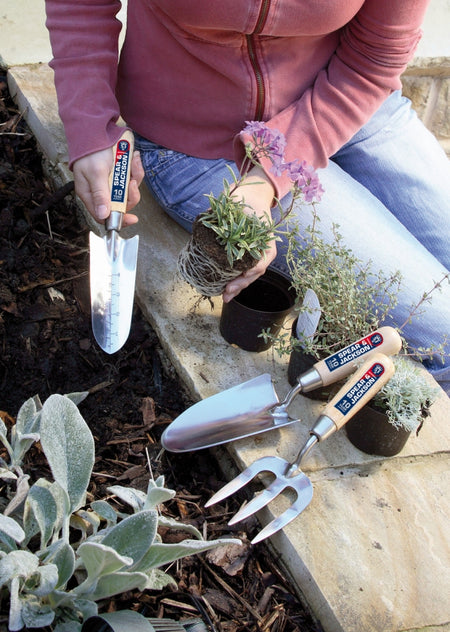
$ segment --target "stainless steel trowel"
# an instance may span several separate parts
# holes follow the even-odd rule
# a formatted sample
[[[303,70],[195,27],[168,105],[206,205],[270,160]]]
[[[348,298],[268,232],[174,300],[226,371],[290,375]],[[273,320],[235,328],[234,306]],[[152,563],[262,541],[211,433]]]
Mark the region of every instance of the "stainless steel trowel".
[[[161,439],[163,447],[168,451],[177,452],[191,451],[210,447],[254,435],[299,421],[290,417],[287,410],[296,395],[302,392],[310,392],[317,388],[334,383],[348,376],[354,371],[360,360],[364,360],[378,352],[388,355],[397,354],[402,347],[401,339],[397,331],[390,327],[382,327],[361,339],[313,365],[311,369],[299,376],[297,384],[292,388],[281,403],[275,391],[269,374],[264,374],[207,398],[193,405],[176,418],[165,430]]]
[[[119,350],[128,338],[131,322],[134,299],[135,282],[139,236],[123,240],[119,235],[122,225],[122,219],[126,209],[134,143],[133,133],[126,129],[114,148],[114,165],[110,180],[111,200],[111,213],[105,223],[106,234],[102,238],[90,232],[90,280],[92,329],[97,343],[106,353],[111,354]]]

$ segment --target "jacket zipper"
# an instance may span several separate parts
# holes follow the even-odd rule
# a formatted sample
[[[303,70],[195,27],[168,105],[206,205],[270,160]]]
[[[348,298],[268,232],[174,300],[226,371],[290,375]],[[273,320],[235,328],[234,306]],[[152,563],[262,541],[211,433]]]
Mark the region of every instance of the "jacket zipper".
[[[269,11],[271,0],[262,0],[262,2],[256,25],[254,31],[246,36],[248,52],[250,61],[254,74],[257,88],[254,120],[261,120],[265,109],[265,88],[263,75],[256,52],[255,37],[261,33],[264,27]]]

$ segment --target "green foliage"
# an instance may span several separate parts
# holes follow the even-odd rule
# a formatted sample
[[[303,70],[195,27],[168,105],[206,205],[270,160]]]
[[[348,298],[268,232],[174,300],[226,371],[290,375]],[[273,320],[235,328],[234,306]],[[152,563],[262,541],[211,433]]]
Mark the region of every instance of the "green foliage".
[[[393,376],[374,397],[373,405],[386,412],[389,421],[396,427],[401,427],[409,431],[414,432],[419,430],[424,419],[428,414],[428,409],[438,396],[440,389],[427,380],[421,367],[405,356],[398,356],[393,358],[395,366],[395,372]]]
[[[387,276],[381,271],[373,270],[371,263],[365,264],[355,256],[353,252],[343,244],[338,225],[333,226],[334,240],[327,244],[317,227],[318,219],[315,214],[313,225],[307,228],[304,235],[298,236],[294,228],[291,232],[287,255],[287,262],[293,286],[297,295],[297,310],[299,314],[308,309],[302,306],[303,297],[309,288],[317,294],[322,310],[321,317],[315,334],[312,339],[302,340],[291,338],[285,333],[275,339],[275,348],[281,353],[290,353],[294,348],[301,349],[318,359],[328,356],[338,349],[352,343],[376,328],[387,319],[391,310],[396,304],[401,277],[399,271]]]
[[[232,539],[204,540],[197,529],[159,516],[158,506],[176,493],[164,487],[164,477],[149,481],[147,492],[113,485],[108,491],[130,507],[130,513],[122,513],[106,500],[98,500],[85,507],[86,493],[94,462],[94,443],[92,434],[76,406],[88,393],[66,395],[51,395],[42,406],[38,396],[23,403],[9,437],[5,424],[0,419],[0,440],[8,452],[9,461],[0,460],[0,476],[6,487],[9,497],[3,504],[0,516],[0,597],[4,603],[9,597],[9,631],[50,626],[56,632],[80,632],[84,620],[98,613],[97,602],[128,590],[160,589],[167,585],[176,585],[173,579],[159,567],[188,555],[205,551],[228,542],[240,542]],[[28,475],[23,473],[23,457],[34,442],[40,440],[54,480],[40,479],[30,485]],[[162,543],[157,531],[159,524],[189,531],[196,539],[185,540],[175,545]]]
[[[209,202],[210,208],[200,216],[199,221],[214,232],[220,245],[224,246],[230,268],[248,252],[256,260],[260,259],[274,237],[275,225],[269,217],[262,219],[253,214],[248,214],[243,211],[246,207],[245,201],[233,198],[233,193],[229,183],[224,179],[224,190],[216,197],[211,194],[207,195]]]
[[[302,306],[303,296],[310,287],[317,294],[322,312],[316,333],[311,339],[300,340],[283,332],[273,340],[277,352],[290,354],[293,349],[301,350],[319,359],[327,357],[337,350],[361,338],[389,321],[391,310],[395,307],[402,277],[398,271],[387,275],[382,271],[373,270],[371,263],[363,264],[343,242],[337,225],[333,226],[334,239],[329,243],[325,242],[317,226],[319,219],[315,213],[313,223],[300,238],[293,230],[289,243],[287,261],[294,288],[298,298],[297,310],[299,314],[310,308]],[[411,430],[417,430],[440,389],[431,387],[422,371],[407,355],[403,354],[395,358],[396,373],[373,400],[377,407],[386,411],[389,420],[393,425]],[[405,325],[421,312],[424,304],[430,302],[432,292],[441,289],[442,284],[450,281],[448,272],[429,292],[425,292],[417,304],[412,306],[409,318],[397,329],[400,333]],[[418,358],[435,354],[443,356],[445,340],[440,347],[412,349],[408,352]],[[405,354],[408,347],[404,341]]]

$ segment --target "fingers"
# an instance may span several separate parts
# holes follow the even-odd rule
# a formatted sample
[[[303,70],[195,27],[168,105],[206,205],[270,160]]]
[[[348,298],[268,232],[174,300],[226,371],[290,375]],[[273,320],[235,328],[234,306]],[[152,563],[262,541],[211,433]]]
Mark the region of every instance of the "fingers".
[[[97,222],[103,223],[110,214],[111,210],[109,177],[113,166],[113,156],[112,147],[91,154],[76,161],[73,167],[75,191],[81,199],[89,212]],[[139,186],[144,178],[144,172],[140,158],[139,152],[134,152],[131,167],[131,177],[128,192],[127,211],[123,218],[123,227],[138,222],[137,216],[128,212],[137,205],[140,199]]]
[[[75,190],[77,194],[81,199],[90,213],[98,222],[102,223],[110,214],[109,174],[112,168],[113,156],[111,148],[91,154],[76,161],[73,167]]]
[[[140,185],[144,177],[144,171],[140,156],[140,151],[134,151],[131,166],[131,179],[136,181],[138,188]]]
[[[265,269],[261,271],[255,271],[255,268],[252,268],[252,273],[248,274],[249,271],[241,275],[227,284],[222,296],[224,302],[227,303],[237,296],[241,291],[247,287],[264,273]]]
[[[243,212],[254,213],[259,217],[264,218],[270,215],[270,208],[274,194],[274,190],[272,185],[261,169],[252,169],[247,176],[245,181],[245,185],[237,187],[234,192],[234,196],[243,199],[247,207]],[[277,253],[276,242],[274,238],[264,253],[263,257],[250,269],[228,283],[222,295],[223,302],[229,302],[244,289],[265,273],[266,269],[275,258]]]
[[[141,161],[139,152],[137,150],[133,155],[131,166],[131,175],[128,192],[127,211],[123,218],[123,226],[131,225],[137,222],[138,220],[137,216],[128,212],[140,202],[140,194],[139,187],[144,177],[144,170]]]

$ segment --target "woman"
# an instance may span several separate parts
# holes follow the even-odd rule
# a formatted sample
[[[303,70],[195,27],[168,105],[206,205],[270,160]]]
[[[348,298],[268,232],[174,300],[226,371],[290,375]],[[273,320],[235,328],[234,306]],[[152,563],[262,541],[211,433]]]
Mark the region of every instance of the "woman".
[[[403,277],[402,293],[394,315],[395,325],[403,323],[413,305],[449,270],[450,201],[450,172],[448,160],[431,134],[423,127],[400,92],[400,76],[415,52],[428,0],[331,0],[325,3],[293,0],[129,0],[126,37],[118,63],[117,46],[120,24],[114,16],[120,8],[119,0],[45,0],[54,58],[52,62],[61,116],[65,127],[76,190],[94,217],[101,222],[109,215],[108,176],[112,162],[111,147],[121,134],[116,122],[120,114],[135,133],[140,156],[134,158],[128,209],[137,204],[143,164],[147,184],[166,211],[189,231],[195,216],[207,207],[206,193],[219,194],[229,164],[238,172],[247,139],[241,132],[247,120],[263,120],[286,136],[285,160],[301,159],[317,168],[325,192],[319,207],[322,234],[331,236],[332,223],[338,223],[345,242],[357,256],[387,270],[401,270]],[[415,347],[441,344],[447,331],[450,313],[449,286],[435,293],[425,315],[403,329],[408,341]],[[261,216],[270,211],[275,196],[287,204],[290,182],[262,168],[253,168],[245,185],[245,203]],[[268,265],[284,266],[274,241],[265,258],[249,271],[229,283],[222,297],[228,301],[263,273]],[[449,392],[449,356],[444,364],[437,356],[428,362],[428,368]],[[307,212],[299,210],[298,220],[303,227],[309,223]],[[137,221],[134,215],[127,214],[126,223]]]

